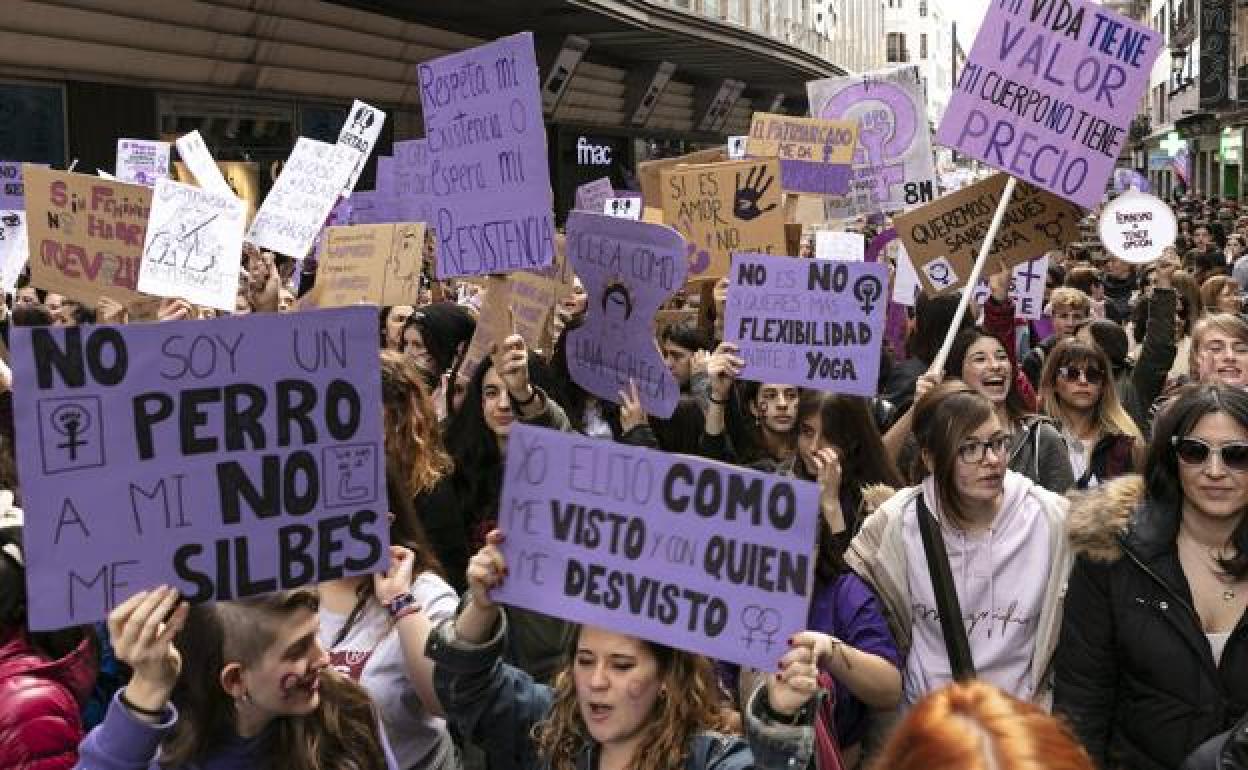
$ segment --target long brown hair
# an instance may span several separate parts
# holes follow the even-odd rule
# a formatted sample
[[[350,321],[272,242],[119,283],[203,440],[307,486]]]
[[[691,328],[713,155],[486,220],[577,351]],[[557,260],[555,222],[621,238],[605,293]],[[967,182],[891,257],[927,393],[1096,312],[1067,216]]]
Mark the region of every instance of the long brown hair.
[[[179,719],[162,745],[159,762],[166,767],[186,767],[213,754],[235,737],[236,709],[233,701],[219,684],[220,671],[230,662],[255,663],[276,642],[279,628],[298,610],[318,611],[319,597],[315,590],[306,588],[273,593],[249,599],[195,605],[174,643],[183,655],[183,668],[171,698],[179,713]],[[318,770],[325,768],[360,770],[382,770],[386,767],[377,714],[366,691],[330,667],[320,674],[320,705],[310,715],[277,717],[260,750],[260,766],[290,770]]]
[[[723,709],[724,702],[712,664],[705,657],[645,641],[639,640],[656,658],[662,683],[660,695],[631,766],[637,770],[672,770],[683,767],[687,758],[691,738],[700,731],[729,732]],[[554,770],[574,770],[579,753],[585,748],[589,733],[581,714],[572,671],[583,626],[572,637],[565,667],[556,677],[554,685],[554,704],[548,717],[534,727],[534,738],[539,756]]]
[[[403,354],[392,351],[381,351],[381,373],[387,465],[408,470],[407,484],[415,495],[432,489],[452,468],[452,461],[444,446],[431,399],[418,367]]]
[[[921,699],[893,733],[870,767],[874,770],[1094,770],[1095,765],[1066,725],[1038,707],[1011,697],[993,686],[982,682],[954,683]]]
[[[941,505],[948,520],[961,524],[967,519],[962,513],[962,497],[957,487],[957,467],[960,444],[983,423],[995,416],[995,408],[989,399],[959,380],[946,380],[923,397],[914,407],[913,429],[920,449],[920,458],[925,452],[931,459],[931,467],[925,468],[934,478]]]

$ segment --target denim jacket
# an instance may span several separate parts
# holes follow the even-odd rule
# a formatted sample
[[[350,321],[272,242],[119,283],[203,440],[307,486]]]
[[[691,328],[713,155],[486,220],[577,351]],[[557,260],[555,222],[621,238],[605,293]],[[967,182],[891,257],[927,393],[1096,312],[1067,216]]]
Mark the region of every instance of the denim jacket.
[[[429,636],[425,654],[435,663],[434,684],[449,721],[465,736],[484,749],[490,770],[548,770],[549,764],[539,760],[532,736],[534,726],[546,718],[553,705],[553,689],[535,682],[527,673],[501,662],[501,654],[505,646],[506,620],[504,614],[494,637],[483,645],[470,645],[455,638],[453,618],[440,623]],[[759,695],[756,691],[744,716],[748,739],[707,731],[693,736],[684,770],[750,770],[767,768],[797,770],[813,767],[814,737],[812,703],[802,708],[796,725],[778,725],[765,720]],[[594,770],[596,745],[588,738],[577,759],[577,770]]]

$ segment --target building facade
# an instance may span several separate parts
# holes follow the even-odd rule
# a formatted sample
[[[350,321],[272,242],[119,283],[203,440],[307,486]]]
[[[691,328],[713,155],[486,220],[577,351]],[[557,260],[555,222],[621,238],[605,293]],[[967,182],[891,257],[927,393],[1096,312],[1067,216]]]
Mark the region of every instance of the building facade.
[[[954,48],[952,19],[943,4],[943,0],[884,0],[885,61],[890,64],[914,64],[919,66],[926,96],[928,121],[933,130],[938,126],[951,97],[953,86],[953,60]],[[951,152],[945,148],[935,147],[937,162],[941,167],[951,166]]]

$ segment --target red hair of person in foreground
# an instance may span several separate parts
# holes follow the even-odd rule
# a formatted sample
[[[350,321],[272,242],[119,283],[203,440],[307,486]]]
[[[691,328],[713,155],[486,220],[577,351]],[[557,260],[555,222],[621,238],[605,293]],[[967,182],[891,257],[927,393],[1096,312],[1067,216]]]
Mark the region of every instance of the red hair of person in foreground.
[[[1064,724],[1038,707],[1018,700],[986,682],[954,683],[932,693],[916,704],[892,735],[870,767],[874,770],[1096,770],[1092,760]]]

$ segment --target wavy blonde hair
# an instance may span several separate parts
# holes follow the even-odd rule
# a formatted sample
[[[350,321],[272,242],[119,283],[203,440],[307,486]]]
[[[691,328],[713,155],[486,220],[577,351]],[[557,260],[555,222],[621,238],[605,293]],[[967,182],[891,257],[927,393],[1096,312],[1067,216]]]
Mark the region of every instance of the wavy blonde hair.
[[[717,680],[712,664],[704,657],[645,641],[639,640],[656,657],[662,689],[631,765],[634,770],[679,770],[688,758],[690,738],[702,731],[732,733],[725,711],[726,702]],[[534,738],[539,756],[554,770],[574,770],[577,756],[591,739],[578,703],[572,670],[580,635],[579,629],[573,636],[567,663],[554,682],[554,704],[548,717],[534,726]]]
[[[870,766],[870,770],[1094,770],[1095,765],[1066,725],[1034,705],[1020,701],[983,682],[952,684],[923,698],[907,715]]]
[[[1139,441],[1143,440],[1138,426],[1122,406],[1118,396],[1111,363],[1107,355],[1098,347],[1074,338],[1068,338],[1057,345],[1047,359],[1040,378],[1038,400],[1045,415],[1064,423],[1065,419],[1065,410],[1056,393],[1056,383],[1059,368],[1072,365],[1095,365],[1101,368],[1104,377],[1101,387],[1101,394],[1095,409],[1098,427],[1105,435],[1127,435]]]
[[[418,494],[429,491],[452,469],[452,461],[444,446],[432,401],[419,368],[403,354],[392,351],[381,351],[381,378],[384,413],[386,458],[388,466],[404,470],[411,493]]]

